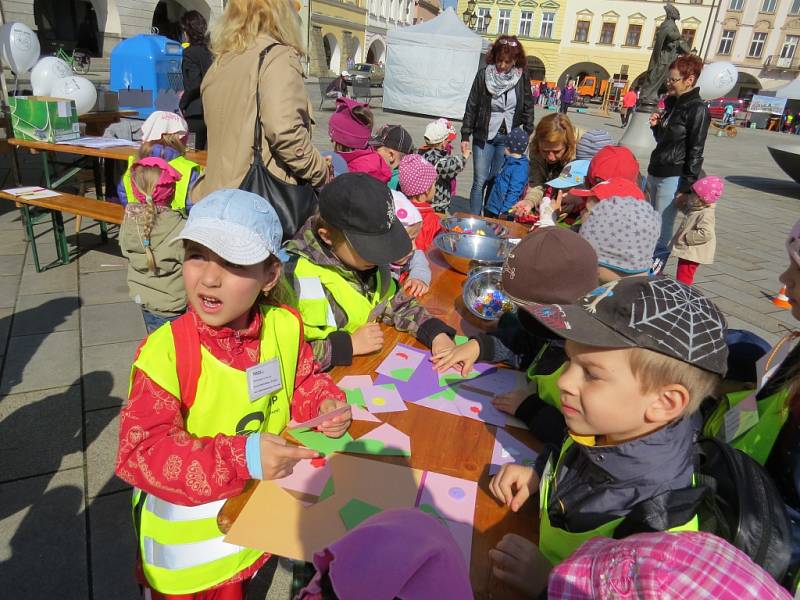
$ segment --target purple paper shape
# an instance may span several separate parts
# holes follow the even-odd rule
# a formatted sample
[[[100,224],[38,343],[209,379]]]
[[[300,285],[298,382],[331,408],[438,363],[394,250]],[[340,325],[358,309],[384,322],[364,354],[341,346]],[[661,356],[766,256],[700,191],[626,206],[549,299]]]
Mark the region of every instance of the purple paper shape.
[[[423,475],[417,499],[416,506],[430,505],[442,519],[444,524],[450,531],[461,550],[467,566],[470,562],[475,509],[477,494],[477,482],[470,481],[433,472],[427,470]]]
[[[325,486],[332,475],[332,471],[329,460],[323,458],[317,459],[305,459],[301,460],[294,466],[292,474],[280,479],[274,480],[276,484],[285,489],[307,494],[318,497],[320,496]]]
[[[411,441],[409,436],[388,423],[386,423],[365,434],[355,441],[362,440],[371,439],[383,442],[385,448],[395,448],[411,454]]]
[[[341,389],[347,389],[349,390],[362,388],[371,386],[373,383],[371,376],[367,375],[357,375],[355,376],[347,376],[343,377],[337,382],[337,386]]]
[[[318,415],[318,416],[303,422],[298,422],[291,420],[287,425],[287,429],[296,429],[300,428],[309,429],[319,427],[323,423],[347,412],[351,405],[344,405],[327,413]]]
[[[495,440],[491,462],[489,469],[489,475],[493,475],[498,472],[503,464],[513,463],[531,466],[535,463],[538,453],[524,444],[504,430],[498,429],[495,436]]]
[[[360,406],[354,405],[351,406],[352,414],[352,420],[364,421],[371,422],[381,422],[378,418],[373,415],[368,411]]]
[[[400,381],[408,381],[412,378],[420,364],[425,360],[426,356],[425,352],[403,344],[397,344],[391,352],[377,368],[376,372]]]
[[[462,388],[458,392],[455,403],[460,414],[465,417],[483,422],[503,428],[506,424],[508,415],[495,408],[491,402],[491,397],[481,394],[467,391]]]
[[[473,530],[473,523],[462,523],[451,520],[445,520],[445,525],[455,540],[461,551],[468,569],[470,565]]]
[[[481,373],[480,375],[469,380],[467,384],[471,387],[484,390],[495,395],[499,395],[516,390],[527,385],[527,376],[524,372],[511,369],[493,367]]]
[[[412,378],[406,382],[390,378],[383,374],[379,374],[374,381],[376,385],[388,383],[394,384],[405,402],[416,402],[421,399],[426,398],[451,386],[440,386],[439,381],[440,377],[457,374],[457,371],[450,370],[442,374],[435,371],[430,360],[430,352],[425,352],[423,361],[416,370]],[[493,367],[489,364],[482,363],[474,365],[473,370],[482,373]]]
[[[444,398],[442,393],[440,392],[429,397],[421,399],[415,403],[417,406],[421,406],[454,415],[461,416],[454,400],[449,400]]]
[[[396,412],[408,410],[395,386],[391,384],[385,384],[383,385],[376,385],[362,389],[366,408],[373,414],[388,412]]]

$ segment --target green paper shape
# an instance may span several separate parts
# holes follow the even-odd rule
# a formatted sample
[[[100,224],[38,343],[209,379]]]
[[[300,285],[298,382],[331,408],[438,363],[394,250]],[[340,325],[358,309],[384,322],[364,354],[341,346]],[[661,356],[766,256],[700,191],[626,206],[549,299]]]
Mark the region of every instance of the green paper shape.
[[[460,335],[456,335],[453,339],[454,339],[454,343],[457,345],[460,345],[465,343],[469,340],[467,336]]]
[[[471,371],[466,378],[456,374],[448,374],[444,375],[439,378],[439,387],[451,387],[456,384],[476,377],[480,375],[480,373],[476,371]]]
[[[390,372],[390,376],[395,379],[402,380],[400,381],[408,382],[414,374],[415,369],[410,368],[406,367],[393,370]]]
[[[353,441],[352,437],[348,432],[339,438],[329,438],[323,433],[306,429],[305,431],[293,431],[292,436],[303,445],[318,452],[324,456],[327,456],[335,452],[343,452],[348,443]]]
[[[348,404],[355,405],[365,408],[366,404],[364,399],[362,390],[357,388],[353,389],[346,389],[342,388],[346,395],[346,399]]]
[[[335,493],[333,477],[330,477],[324,487],[318,499],[318,501],[324,500],[332,496]]]
[[[344,452],[367,454],[382,456],[411,456],[410,451],[406,451],[400,448],[386,447],[383,441],[367,438],[360,438],[346,445]]]
[[[454,401],[456,397],[456,390],[448,388],[436,393],[429,396],[430,399],[441,399],[450,401]]]
[[[347,531],[350,531],[366,519],[383,511],[382,509],[355,498],[353,498],[338,511]]]
[[[446,526],[447,526],[445,519],[440,515],[432,505],[426,503],[422,503],[418,508],[420,510],[430,515],[435,518],[441,523]]]
[[[375,387],[380,387],[385,389],[390,390],[396,391],[397,389],[396,385],[391,383],[387,383],[383,384],[379,384]]]

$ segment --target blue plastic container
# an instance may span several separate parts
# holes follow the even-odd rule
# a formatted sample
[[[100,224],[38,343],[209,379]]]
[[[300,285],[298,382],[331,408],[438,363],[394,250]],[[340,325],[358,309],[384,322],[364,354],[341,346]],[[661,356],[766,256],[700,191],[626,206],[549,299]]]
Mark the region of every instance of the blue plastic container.
[[[180,44],[163,36],[142,34],[122,41],[111,51],[110,66],[110,89],[119,93],[119,110],[137,110],[139,118],[146,119],[154,110],[176,111],[183,87],[181,67],[183,49]]]

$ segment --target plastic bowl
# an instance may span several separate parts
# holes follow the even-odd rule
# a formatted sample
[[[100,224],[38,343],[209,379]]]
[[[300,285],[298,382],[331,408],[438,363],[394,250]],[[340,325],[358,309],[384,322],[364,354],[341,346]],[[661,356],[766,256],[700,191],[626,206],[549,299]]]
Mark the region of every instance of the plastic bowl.
[[[462,296],[464,303],[470,312],[481,319],[490,321],[499,319],[504,313],[513,310],[514,306],[511,301],[501,288],[502,268],[498,267],[479,268],[471,272],[464,284],[462,292]]]
[[[501,266],[510,252],[518,243],[520,239],[503,239],[492,237],[475,235],[441,232],[434,240],[434,244],[440,251],[449,265],[455,270],[466,274],[472,269],[478,267]]]
[[[443,229],[448,232],[472,235],[477,235],[500,238],[508,235],[508,228],[500,224],[488,221],[478,218],[468,218],[451,217],[442,219],[441,224]]]

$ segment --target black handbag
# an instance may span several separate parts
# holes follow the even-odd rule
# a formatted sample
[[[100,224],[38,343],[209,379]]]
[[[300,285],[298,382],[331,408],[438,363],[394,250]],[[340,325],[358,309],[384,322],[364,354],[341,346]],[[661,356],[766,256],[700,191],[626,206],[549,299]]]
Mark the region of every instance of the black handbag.
[[[256,86],[256,116],[254,129],[253,160],[238,189],[254,193],[266,199],[276,211],[283,229],[283,241],[291,239],[304,224],[308,218],[314,214],[318,206],[318,199],[316,191],[310,183],[289,184],[277,178],[270,173],[262,159],[262,143],[263,135],[260,114],[260,74],[264,58],[269,50],[277,44],[272,44],[259,53],[257,88]]]

